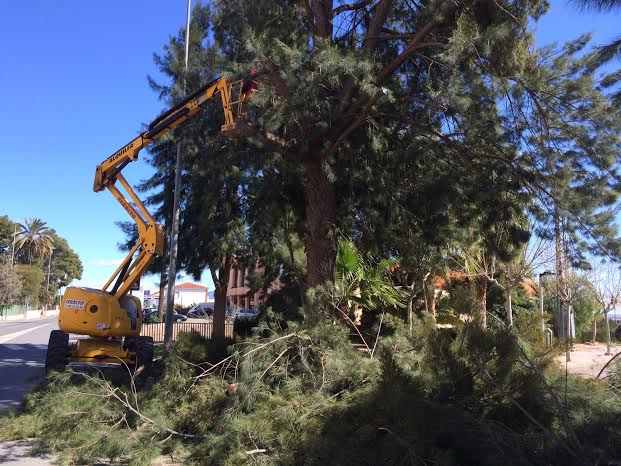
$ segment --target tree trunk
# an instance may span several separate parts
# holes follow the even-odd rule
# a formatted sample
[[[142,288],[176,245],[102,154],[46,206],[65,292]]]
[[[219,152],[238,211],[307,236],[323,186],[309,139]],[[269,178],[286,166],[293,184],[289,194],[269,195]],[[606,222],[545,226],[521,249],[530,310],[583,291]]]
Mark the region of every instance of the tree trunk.
[[[212,338],[214,347],[215,347],[219,353],[224,345],[225,337],[225,320],[226,296],[227,288],[223,288],[219,283],[215,285],[214,300],[214,308],[213,321]]]
[[[436,320],[436,296],[433,282],[432,278],[432,283],[428,283],[428,280],[425,280],[423,283],[425,298],[426,311]]]
[[[597,316],[594,316],[592,322],[592,342],[594,345],[597,341]]]
[[[481,314],[480,319],[481,325],[483,329],[486,329],[487,323],[487,297],[488,281],[486,277],[479,277],[475,279],[476,291],[477,300],[480,306],[479,310]]]
[[[337,249],[337,243],[334,229],[336,221],[336,200],[334,187],[323,168],[323,157],[317,155],[308,159],[305,163],[306,181],[306,210],[307,232],[305,241],[307,260],[307,288],[312,288],[334,280]]]
[[[230,255],[226,255],[218,271],[217,276],[213,270],[213,264],[209,264],[211,269],[215,287],[214,298],[214,307],[212,337],[212,348],[213,352],[210,356],[210,360],[216,360],[225,355],[225,343],[226,295],[227,295],[232,258]]]
[[[506,294],[506,303],[507,321],[509,328],[513,325],[512,304],[512,291],[510,287],[507,287]]]
[[[167,241],[164,241],[163,253],[161,257],[162,261],[160,272],[159,296],[158,307],[158,320],[163,323],[164,319],[164,314],[166,302],[164,298],[166,294],[166,288],[168,280],[167,277],[167,267],[168,261],[166,260],[167,254]]]
[[[606,338],[607,348],[606,355],[610,355],[611,353],[611,346],[610,329],[608,316],[608,312],[607,311],[604,315],[605,320],[606,332]]]

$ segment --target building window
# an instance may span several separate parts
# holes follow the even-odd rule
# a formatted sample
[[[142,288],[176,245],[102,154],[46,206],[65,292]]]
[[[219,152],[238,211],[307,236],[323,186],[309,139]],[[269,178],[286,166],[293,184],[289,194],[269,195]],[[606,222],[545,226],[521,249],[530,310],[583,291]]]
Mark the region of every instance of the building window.
[[[233,287],[237,287],[238,273],[238,271],[235,267],[233,270],[233,278],[232,283]]]

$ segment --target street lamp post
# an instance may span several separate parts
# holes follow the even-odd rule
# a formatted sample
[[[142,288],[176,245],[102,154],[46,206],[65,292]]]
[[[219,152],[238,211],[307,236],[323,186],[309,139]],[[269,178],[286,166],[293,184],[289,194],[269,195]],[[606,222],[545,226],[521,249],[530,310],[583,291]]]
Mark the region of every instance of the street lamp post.
[[[545,271],[539,274],[539,295],[540,301],[541,323],[541,328],[544,338],[544,343],[546,340],[546,330],[544,314],[544,289],[542,279],[545,276],[557,275],[553,272],[549,271]]]

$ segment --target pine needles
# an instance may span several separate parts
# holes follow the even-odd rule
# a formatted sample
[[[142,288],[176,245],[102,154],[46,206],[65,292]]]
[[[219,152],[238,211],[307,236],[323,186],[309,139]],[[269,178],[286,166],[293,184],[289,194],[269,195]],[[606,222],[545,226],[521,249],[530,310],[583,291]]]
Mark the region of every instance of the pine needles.
[[[484,331],[472,324],[449,331],[436,329],[431,320],[416,320],[412,337],[400,319],[386,313],[374,357],[355,349],[350,330],[342,323],[321,317],[301,323],[263,323],[247,341],[231,346],[229,357],[219,363],[208,362],[207,342],[194,334],[183,337],[166,363],[159,362],[162,375],[150,389],[134,390],[131,384],[116,385],[102,377],[82,374],[53,376],[46,387],[30,396],[23,415],[6,418],[1,431],[2,438],[39,437],[39,445],[59,454],[63,462],[92,462],[103,459],[119,459],[147,465],[158,455],[171,455],[177,461],[196,465],[279,464],[545,464],[590,463],[614,458],[621,413],[621,401],[614,371],[607,382],[569,378],[567,405],[554,402],[554,394],[563,387],[564,379],[551,363],[549,355],[541,354],[535,346],[500,327]]]

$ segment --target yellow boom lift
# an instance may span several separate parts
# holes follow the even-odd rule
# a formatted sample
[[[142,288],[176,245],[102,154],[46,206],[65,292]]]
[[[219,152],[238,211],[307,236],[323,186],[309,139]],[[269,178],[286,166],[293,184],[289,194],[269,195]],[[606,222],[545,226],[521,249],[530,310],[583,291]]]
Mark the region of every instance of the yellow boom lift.
[[[108,189],[136,223],[138,232],[138,241],[101,290],[81,287],[68,287],[62,299],[58,320],[59,330],[51,331],[45,365],[46,371],[63,370],[69,362],[93,363],[100,362],[126,364],[133,369],[143,366],[149,369],[153,358],[153,338],[140,335],[143,317],[140,300],[129,293],[156,256],[162,253],[164,239],[162,226],[157,224],[121,173],[130,162],[137,160],[139,151],[180,125],[199,111],[201,107],[219,94],[221,98],[225,122],[221,129],[223,133],[230,135],[240,134],[240,125],[234,120],[242,114],[242,105],[247,95],[248,81],[237,81],[229,84],[222,76],[210,82],[176,106],[161,115],[149,125],[148,129],[97,166],[93,190],[98,192]],[[89,336],[69,345],[69,333]],[[124,190],[131,200],[127,199],[120,188]],[[233,93],[237,99],[232,101]]]

